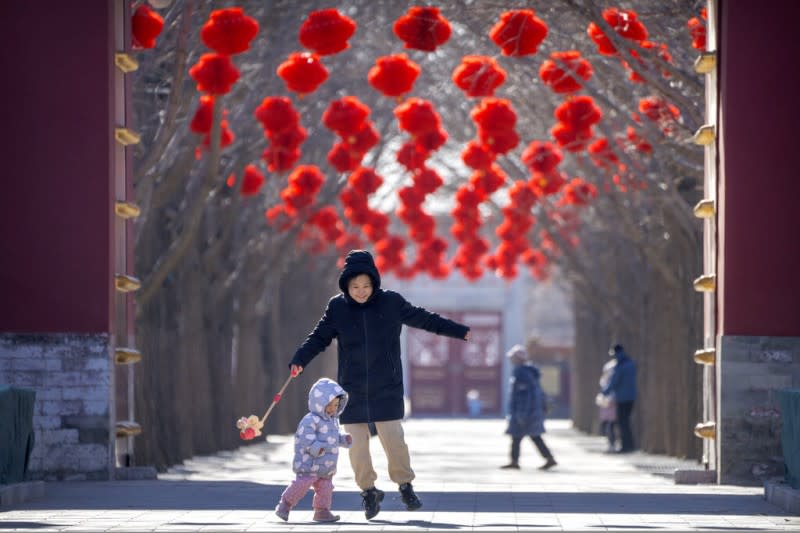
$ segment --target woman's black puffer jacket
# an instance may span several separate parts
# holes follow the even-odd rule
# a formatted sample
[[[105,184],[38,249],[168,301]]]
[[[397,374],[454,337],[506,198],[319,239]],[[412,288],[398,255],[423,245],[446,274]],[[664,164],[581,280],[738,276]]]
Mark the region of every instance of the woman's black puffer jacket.
[[[369,251],[355,250],[348,254],[338,282],[342,292],[330,299],[324,314],[316,326],[296,352],[290,363],[305,367],[336,338],[338,343],[338,383],[349,393],[349,403],[339,419],[343,423],[362,423],[401,419],[404,415],[404,392],[401,359],[400,334],[404,325],[463,340],[470,328],[408,303],[398,292],[380,289],[380,276]],[[369,274],[373,284],[373,294],[367,302],[360,304],[351,299],[347,290],[348,280],[359,274]]]

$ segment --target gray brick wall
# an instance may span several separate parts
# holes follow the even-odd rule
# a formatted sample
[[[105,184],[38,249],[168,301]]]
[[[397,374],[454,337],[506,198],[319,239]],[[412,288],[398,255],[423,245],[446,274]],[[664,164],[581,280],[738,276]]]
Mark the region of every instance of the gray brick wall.
[[[104,334],[81,335],[71,334],[14,334],[2,333],[0,337],[0,383],[36,390],[33,424],[35,435],[35,445],[30,462],[28,475],[30,479],[60,480],[109,479],[113,455],[111,393],[113,367],[109,336]]]
[[[719,482],[726,484],[760,485],[769,478],[784,475],[783,454],[781,446],[781,415],[777,390],[800,387],[800,337],[721,336],[719,346],[719,382],[720,418],[717,429],[719,461]]]

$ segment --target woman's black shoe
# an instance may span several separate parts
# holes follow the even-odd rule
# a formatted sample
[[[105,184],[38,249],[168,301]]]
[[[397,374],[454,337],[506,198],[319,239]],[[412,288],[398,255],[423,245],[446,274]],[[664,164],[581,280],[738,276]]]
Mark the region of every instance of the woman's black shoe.
[[[416,510],[422,507],[422,503],[414,492],[411,483],[406,483],[399,486],[399,489],[403,503],[406,505],[407,510],[411,511]]]
[[[380,511],[380,503],[384,498],[384,492],[373,487],[360,493],[363,499],[362,504],[365,510],[365,517],[369,520],[376,516]]]

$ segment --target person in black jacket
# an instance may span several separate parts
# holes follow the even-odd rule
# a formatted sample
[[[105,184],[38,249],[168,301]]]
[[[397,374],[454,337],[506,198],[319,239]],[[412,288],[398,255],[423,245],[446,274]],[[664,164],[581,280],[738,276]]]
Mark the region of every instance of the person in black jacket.
[[[469,340],[469,328],[409,303],[397,292],[380,288],[381,280],[371,254],[363,249],[348,252],[338,283],[341,293],[331,298],[321,319],[296,352],[290,362],[291,371],[299,373],[336,338],[338,351],[338,381],[349,395],[349,402],[339,419],[353,440],[349,453],[356,481],[361,490],[366,519],[370,519],[378,514],[385,493],[375,488],[376,475],[369,452],[370,424],[374,426],[387,457],[389,478],[398,484],[401,497],[408,510],[415,510],[423,506],[410,484],[415,476],[410,464],[410,458],[401,423],[404,416],[404,391],[401,361],[400,333],[403,325],[423,329],[437,334],[465,340]]]

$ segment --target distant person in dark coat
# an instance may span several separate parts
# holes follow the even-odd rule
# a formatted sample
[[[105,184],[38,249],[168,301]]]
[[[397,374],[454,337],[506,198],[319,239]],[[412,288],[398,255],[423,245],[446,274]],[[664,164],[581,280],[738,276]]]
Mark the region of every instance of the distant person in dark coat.
[[[619,426],[621,445],[618,453],[629,453],[635,450],[630,419],[637,393],[636,380],[636,364],[627,354],[622,345],[616,344],[609,351],[609,355],[616,359],[614,370],[608,383],[602,391],[604,395],[614,394],[617,412],[617,422]]]
[[[423,329],[433,333],[463,340],[469,340],[469,328],[409,303],[399,293],[381,288],[381,279],[370,252],[354,249],[347,256],[339,280],[340,293],[330,299],[322,317],[295,354],[290,363],[291,370],[300,372],[336,338],[338,351],[338,381],[349,395],[349,401],[340,418],[353,441],[349,452],[356,483],[361,489],[366,518],[370,519],[378,514],[385,493],[375,488],[376,475],[369,450],[370,426],[374,427],[386,454],[390,479],[398,484],[401,498],[408,510],[414,510],[423,506],[410,484],[415,476],[410,464],[410,458],[401,423],[404,416],[404,392],[400,337],[403,325]]]
[[[540,384],[540,370],[530,363],[526,350],[520,345],[514,345],[506,355],[514,366],[510,386],[507,434],[511,435],[510,463],[500,467],[504,469],[519,469],[520,446],[523,438],[529,436],[546,462],[538,468],[545,470],[551,468],[557,464],[552,454],[542,439],[542,435],[545,431],[544,424],[547,398]]]

